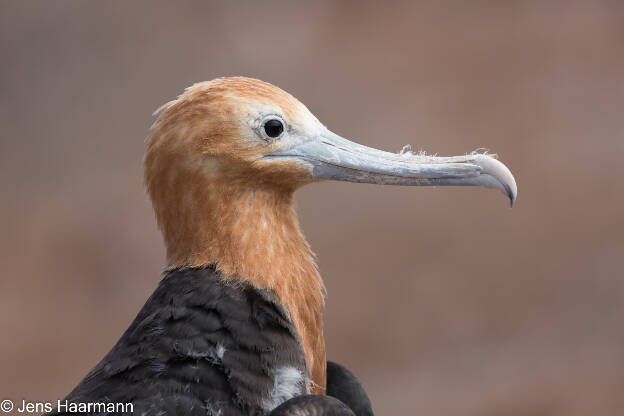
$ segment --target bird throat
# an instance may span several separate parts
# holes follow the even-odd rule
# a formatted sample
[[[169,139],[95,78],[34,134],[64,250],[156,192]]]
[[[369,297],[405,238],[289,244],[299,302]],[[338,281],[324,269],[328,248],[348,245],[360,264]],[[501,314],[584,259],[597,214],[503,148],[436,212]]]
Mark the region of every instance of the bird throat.
[[[157,217],[165,238],[169,267],[199,267],[214,264],[226,278],[244,280],[258,287],[272,290],[289,312],[303,347],[311,380],[311,393],[324,394],[326,382],[326,356],[323,332],[322,312],[324,305],[324,286],[316,266],[313,254],[300,229],[297,217],[293,207],[293,191],[282,187],[253,186],[243,183],[229,183],[212,180],[190,189],[186,187],[175,187],[162,196],[170,201],[159,201],[156,208]]]

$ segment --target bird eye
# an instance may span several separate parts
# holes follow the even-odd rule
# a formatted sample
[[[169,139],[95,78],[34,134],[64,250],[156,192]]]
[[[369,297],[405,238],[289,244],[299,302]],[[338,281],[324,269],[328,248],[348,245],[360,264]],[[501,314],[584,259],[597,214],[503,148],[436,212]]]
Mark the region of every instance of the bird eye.
[[[263,129],[266,135],[270,138],[277,138],[282,134],[284,130],[284,126],[281,120],[277,118],[272,118],[265,121],[263,125]]]

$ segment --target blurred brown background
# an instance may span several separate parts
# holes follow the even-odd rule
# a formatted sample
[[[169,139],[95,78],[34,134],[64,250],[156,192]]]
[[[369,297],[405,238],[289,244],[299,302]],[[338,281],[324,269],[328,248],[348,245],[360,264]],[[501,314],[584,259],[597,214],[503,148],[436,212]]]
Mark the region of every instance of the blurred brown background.
[[[165,253],[142,183],[143,140],[152,121],[151,112],[192,83],[224,75],[246,75],[272,82],[300,98],[332,131],[365,144],[397,152],[405,144],[441,155],[462,154],[482,146],[500,154],[519,180],[519,200],[511,211],[503,195],[484,189],[423,189],[332,183],[309,186],[298,193],[298,211],[328,287],[326,330],[329,358],[345,363],[364,381],[378,415],[624,415],[624,180],[624,5],[616,1],[436,2],[91,2],[3,0],[0,4],[0,268],[0,398],[40,400],[64,397],[113,345],[158,283]]]

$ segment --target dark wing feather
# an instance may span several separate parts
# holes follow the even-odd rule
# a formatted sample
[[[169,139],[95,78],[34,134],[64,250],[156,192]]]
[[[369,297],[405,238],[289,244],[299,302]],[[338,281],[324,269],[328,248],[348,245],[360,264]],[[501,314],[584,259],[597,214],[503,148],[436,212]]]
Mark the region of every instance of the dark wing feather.
[[[349,406],[357,416],[373,416],[372,406],[365,390],[355,375],[343,366],[328,360],[327,365],[327,381],[326,394],[330,396],[334,397]]]
[[[302,395],[285,402],[271,412],[268,416],[355,416],[353,412],[349,407],[339,400],[330,396],[314,395]]]

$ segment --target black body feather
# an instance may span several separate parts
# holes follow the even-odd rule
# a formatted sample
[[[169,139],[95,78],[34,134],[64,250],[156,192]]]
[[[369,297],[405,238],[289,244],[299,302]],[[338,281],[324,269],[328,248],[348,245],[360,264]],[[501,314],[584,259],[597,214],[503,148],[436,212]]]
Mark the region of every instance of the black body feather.
[[[64,400],[75,403],[133,403],[132,415],[184,415],[221,416],[283,414],[310,414],[342,415],[349,408],[331,397],[307,395],[308,373],[303,350],[288,311],[280,304],[273,292],[231,279],[225,280],[214,267],[181,269],[168,272],[128,329],[113,348]],[[339,390],[328,385],[328,391],[335,391],[337,399],[351,400]],[[64,409],[56,409],[51,415],[74,414]],[[101,411],[83,414],[106,414]]]
[[[360,382],[353,373],[340,364],[328,361],[327,364],[327,383],[326,394],[335,398],[348,405],[357,416],[373,416],[372,406],[365,390]]]

